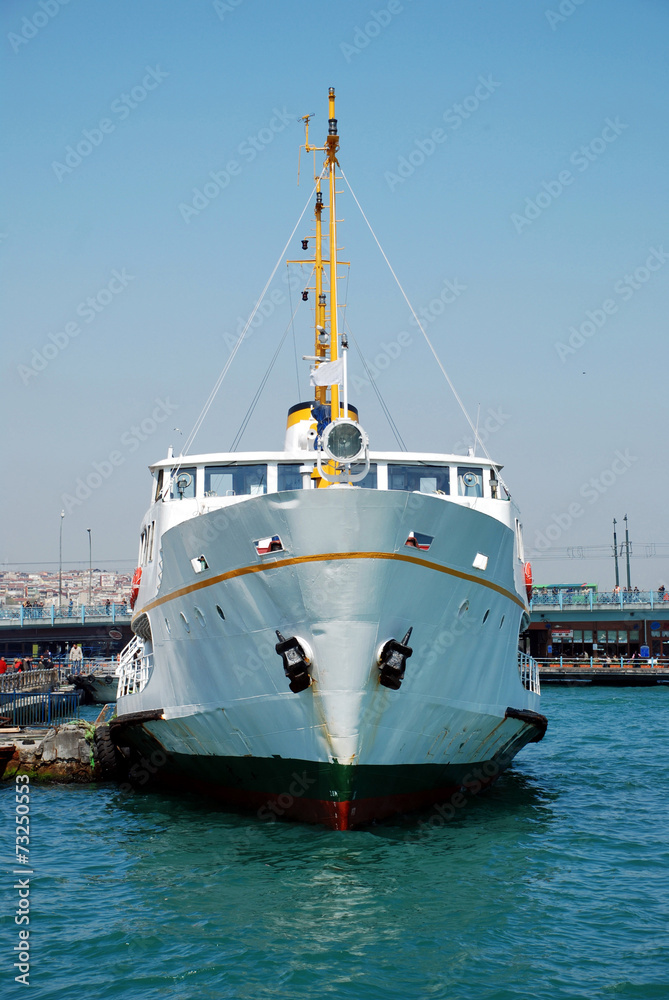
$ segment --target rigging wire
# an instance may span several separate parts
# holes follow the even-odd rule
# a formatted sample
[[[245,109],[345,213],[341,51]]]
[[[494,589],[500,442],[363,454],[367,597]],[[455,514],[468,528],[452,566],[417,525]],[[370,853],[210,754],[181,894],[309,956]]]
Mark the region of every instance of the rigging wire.
[[[358,343],[351,330],[346,317],[346,312],[343,313],[343,326],[347,329],[353,343],[374,391],[392,432],[401,450],[408,451],[402,438],[398,428],[382,395],[372,375]],[[342,308],[346,308],[348,304],[348,295],[351,269],[348,266],[346,284]]]
[[[293,348],[295,365],[295,369],[297,388],[297,401],[301,400],[301,394],[299,378],[299,370],[294,321],[295,312],[293,312],[292,299],[292,291],[290,279],[290,274],[288,271],[288,277],[289,303],[292,316],[291,320]]]
[[[275,275],[311,201],[317,186],[317,181],[310,192],[303,209],[286,243],[282,250],[272,271],[228,358],[213,387],[189,435],[180,458],[187,454],[204,420],[237,353]],[[172,481],[177,474],[182,463],[180,461],[170,478]],[[319,180],[323,177],[326,168],[324,164]]]
[[[293,313],[270,362],[264,374],[232,443],[229,450],[232,452],[236,451],[250,419],[260,398],[292,324],[299,305]]]
[[[435,360],[475,436],[475,444],[479,443],[486,457],[493,462],[484,444],[478,436],[478,431],[437,353],[410,301],[375,233],[346,175],[340,165],[340,173],[346,184],[387,265],[425,340]],[[508,487],[497,469],[497,476],[508,494],[510,495]]]
[[[345,323],[346,327],[364,368],[370,383],[376,395],[383,412],[389,424],[391,430],[401,450],[408,451],[404,442],[387,405],[372,375],[366,360],[363,355],[359,345],[350,328],[348,322]]]

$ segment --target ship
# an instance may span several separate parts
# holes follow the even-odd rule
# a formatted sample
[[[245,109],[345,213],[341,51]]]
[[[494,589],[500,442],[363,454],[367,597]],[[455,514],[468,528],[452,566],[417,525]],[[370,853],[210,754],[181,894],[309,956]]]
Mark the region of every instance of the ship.
[[[133,638],[121,655],[116,714],[109,731],[133,773],[167,788],[212,795],[233,809],[252,810],[262,819],[291,819],[346,830],[439,803],[451,803],[494,782],[525,744],[542,739],[548,720],[541,714],[537,662],[519,649],[519,635],[529,625],[528,566],[524,559],[520,514],[496,462],[470,448],[467,454],[374,450],[348,394],[348,338],[338,305],[336,183],[340,176],[338,124],[332,87],[328,97],[328,133],[322,147],[310,143],[307,115],[305,150],[323,156],[322,170],[314,169],[314,236],[301,243],[311,267],[313,292],[314,354],[309,356],[314,399],[289,404],[283,450],[169,455],[151,466],[151,502],[141,525],[139,565],[132,580]]]

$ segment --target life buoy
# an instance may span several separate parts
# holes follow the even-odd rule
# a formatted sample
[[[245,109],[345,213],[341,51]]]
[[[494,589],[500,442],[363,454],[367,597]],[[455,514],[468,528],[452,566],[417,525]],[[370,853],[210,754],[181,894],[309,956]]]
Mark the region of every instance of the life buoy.
[[[526,591],[528,601],[532,600],[533,581],[531,564],[527,561],[524,565],[524,575]]]
[[[142,570],[139,566],[135,571],[132,579],[130,599],[130,606],[133,610],[137,599],[142,575]]]

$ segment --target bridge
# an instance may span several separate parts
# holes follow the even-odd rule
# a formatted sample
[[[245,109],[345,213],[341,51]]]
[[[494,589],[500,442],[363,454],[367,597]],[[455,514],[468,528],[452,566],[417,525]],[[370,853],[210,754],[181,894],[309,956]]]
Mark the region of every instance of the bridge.
[[[638,591],[600,592],[589,589],[570,591],[558,590],[551,592],[534,590],[530,604],[530,610],[533,614],[541,612],[566,611],[570,613],[587,611],[594,612],[644,611],[653,611],[669,619],[669,591]]]
[[[132,614],[126,605],[92,605],[33,607],[20,606],[0,608],[0,652],[6,659],[29,656],[35,659],[48,648],[54,657],[63,657],[71,645],[81,643],[86,657],[93,656],[111,657],[120,652],[133,635],[130,626]]]

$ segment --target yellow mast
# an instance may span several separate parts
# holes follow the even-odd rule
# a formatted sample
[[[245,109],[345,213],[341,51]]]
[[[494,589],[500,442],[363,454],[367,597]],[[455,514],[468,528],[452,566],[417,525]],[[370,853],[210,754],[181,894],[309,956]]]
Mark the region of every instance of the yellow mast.
[[[320,343],[318,327],[324,328],[325,320],[325,296],[323,292],[322,228],[322,221],[321,217],[323,208],[320,177],[318,177],[316,183],[316,203],[314,212],[316,223],[315,276],[315,293],[316,297],[315,314],[315,356],[325,358],[328,345]],[[317,400],[321,405],[326,402],[327,387],[317,385],[315,395]]]
[[[328,136],[326,142],[326,159],[329,175],[329,235],[330,279],[330,360],[335,361],[338,357],[337,279],[336,207],[336,167],[337,163],[336,154],[339,144],[335,114],[335,90],[331,87],[329,91],[329,123]],[[334,383],[331,387],[331,420],[336,420],[340,417],[339,396],[339,385]]]
[[[336,156],[339,143],[335,113],[335,88],[329,88],[329,133],[324,147],[309,144],[309,116],[304,116],[305,128],[305,152],[326,151],[326,165],[328,172],[329,196],[329,261],[324,261],[322,251],[322,216],[323,206],[321,186],[321,177],[314,172],[316,184],[316,203],[314,211],[316,227],[315,242],[315,291],[316,299],[314,324],[315,330],[315,357],[323,359],[327,358],[328,343],[321,343],[320,334],[325,327],[326,313],[326,297],[323,290],[324,264],[329,262],[330,310],[330,361],[338,360],[337,277],[336,210],[335,174],[338,163]],[[339,418],[339,388],[336,384],[331,386],[331,420]],[[327,386],[318,386],[315,390],[316,400],[322,404],[327,403]]]

